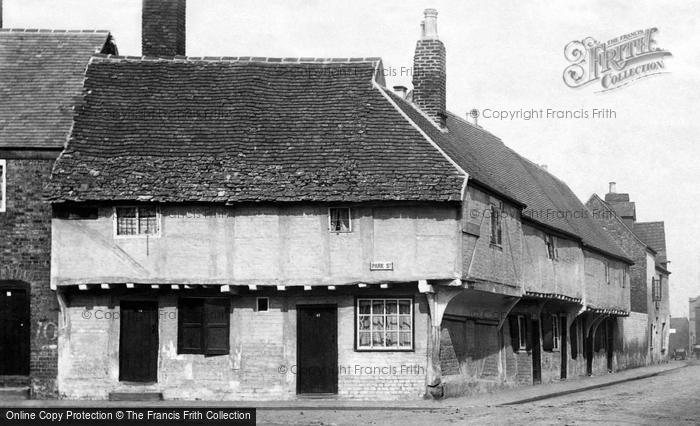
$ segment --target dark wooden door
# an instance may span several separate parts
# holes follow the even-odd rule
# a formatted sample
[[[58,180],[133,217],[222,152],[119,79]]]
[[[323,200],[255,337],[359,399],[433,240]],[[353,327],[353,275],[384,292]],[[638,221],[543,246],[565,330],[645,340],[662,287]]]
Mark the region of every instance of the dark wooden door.
[[[334,394],[338,392],[338,378],[337,319],[337,306],[297,306],[297,369],[296,373],[297,383],[297,394],[314,394],[325,393]]]
[[[120,369],[119,380],[133,382],[157,382],[158,342],[158,314],[156,302],[131,301],[122,301],[120,316],[120,347],[119,351],[120,363]]]
[[[30,319],[29,301],[27,289],[0,286],[0,375],[29,375]]]
[[[560,379],[567,379],[568,353],[568,336],[567,317],[563,316],[564,317],[560,317],[560,325],[559,329],[561,334],[560,339],[561,365]]]
[[[533,370],[532,368],[533,376],[533,383],[537,384],[541,383],[541,353],[540,330],[540,324],[539,320],[533,320],[531,324],[532,334],[532,356]]]

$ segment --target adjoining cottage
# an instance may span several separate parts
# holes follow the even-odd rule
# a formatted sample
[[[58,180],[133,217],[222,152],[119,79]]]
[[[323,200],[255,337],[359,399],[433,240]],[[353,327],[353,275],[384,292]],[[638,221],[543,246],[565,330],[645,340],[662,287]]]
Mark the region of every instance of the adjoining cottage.
[[[91,55],[95,53],[116,53],[116,47],[107,31],[59,31],[0,28],[0,236],[0,357],[0,396],[45,398],[56,397],[58,307],[55,295],[49,288],[50,273],[51,207],[42,200],[43,187],[48,181],[54,161],[63,149],[71,127],[74,101],[81,95],[85,69]]]
[[[589,209],[596,212],[595,218],[617,242],[634,262],[630,270],[630,285],[631,315],[625,320],[626,336],[630,348],[625,355],[625,366],[632,367],[668,361],[669,356],[668,346],[671,327],[669,283],[669,260],[667,260],[664,222],[637,222],[636,217],[636,206],[627,193],[616,193],[616,183],[611,181],[609,192],[604,196],[604,200],[594,194],[586,204]]]
[[[67,145],[55,165],[47,195],[54,206],[51,283],[61,304],[59,339],[59,391],[63,397],[100,399],[124,393],[153,393],[168,399],[287,399],[310,394],[362,399],[387,399],[458,394],[616,370],[618,354],[624,350],[618,323],[629,311],[629,259],[563,182],[506,147],[493,135],[445,110],[445,48],[437,34],[437,11],[428,8],[415,55],[413,91],[386,89],[379,58],[218,58],[94,56],[86,70],[84,98]],[[162,11],[165,35],[184,30],[184,0],[181,6]],[[185,45],[176,37],[143,44],[147,56],[152,45],[180,55]],[[153,25],[153,8],[144,6],[144,27]]]

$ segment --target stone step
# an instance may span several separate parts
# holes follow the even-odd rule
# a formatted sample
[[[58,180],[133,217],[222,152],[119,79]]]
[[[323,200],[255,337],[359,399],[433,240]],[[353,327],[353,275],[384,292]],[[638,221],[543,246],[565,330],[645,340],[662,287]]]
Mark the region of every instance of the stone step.
[[[29,376],[19,375],[0,375],[0,388],[13,387],[30,387],[30,380]]]
[[[111,392],[109,395],[109,400],[112,401],[159,401],[163,400],[163,395],[159,392]]]
[[[0,401],[5,401],[26,400],[30,398],[30,391],[29,387],[0,387]]]

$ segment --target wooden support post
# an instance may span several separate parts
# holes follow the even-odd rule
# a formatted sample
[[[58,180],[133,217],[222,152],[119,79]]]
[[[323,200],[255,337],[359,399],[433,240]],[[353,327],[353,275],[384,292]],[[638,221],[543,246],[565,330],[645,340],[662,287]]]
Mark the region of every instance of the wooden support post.
[[[512,310],[517,304],[521,299],[521,297],[514,297],[514,298],[511,302],[510,301],[506,307],[505,312],[503,312],[497,328],[497,331],[501,331],[504,324],[507,319],[508,316]]]
[[[431,285],[425,280],[420,280],[418,286],[420,292],[425,294],[427,299],[429,310],[429,314],[427,344],[427,359],[426,378],[427,396],[438,399],[444,397],[444,390],[442,386],[442,381],[440,361],[439,357],[440,351],[441,324],[443,316],[447,306],[452,299],[465,290],[460,287],[452,287]]]

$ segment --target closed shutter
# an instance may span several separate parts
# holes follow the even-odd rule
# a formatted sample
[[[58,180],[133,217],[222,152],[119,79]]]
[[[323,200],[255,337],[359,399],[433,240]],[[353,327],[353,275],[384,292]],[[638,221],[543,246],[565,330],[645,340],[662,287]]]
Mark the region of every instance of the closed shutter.
[[[220,355],[229,353],[230,308],[230,299],[216,298],[204,300],[205,322],[204,326],[205,342],[204,354],[208,355]]]
[[[202,332],[203,328],[203,307],[201,299],[181,299],[179,304],[178,325],[178,353],[183,354],[193,354],[202,353],[203,347],[203,341],[204,337]]]
[[[553,329],[552,316],[548,314],[544,314],[541,318],[542,330],[542,344],[543,350],[548,351],[552,351],[554,346],[553,341]]]
[[[517,316],[508,316],[509,321],[510,331],[511,342],[512,348],[514,352],[519,352],[519,338],[518,321]]]

